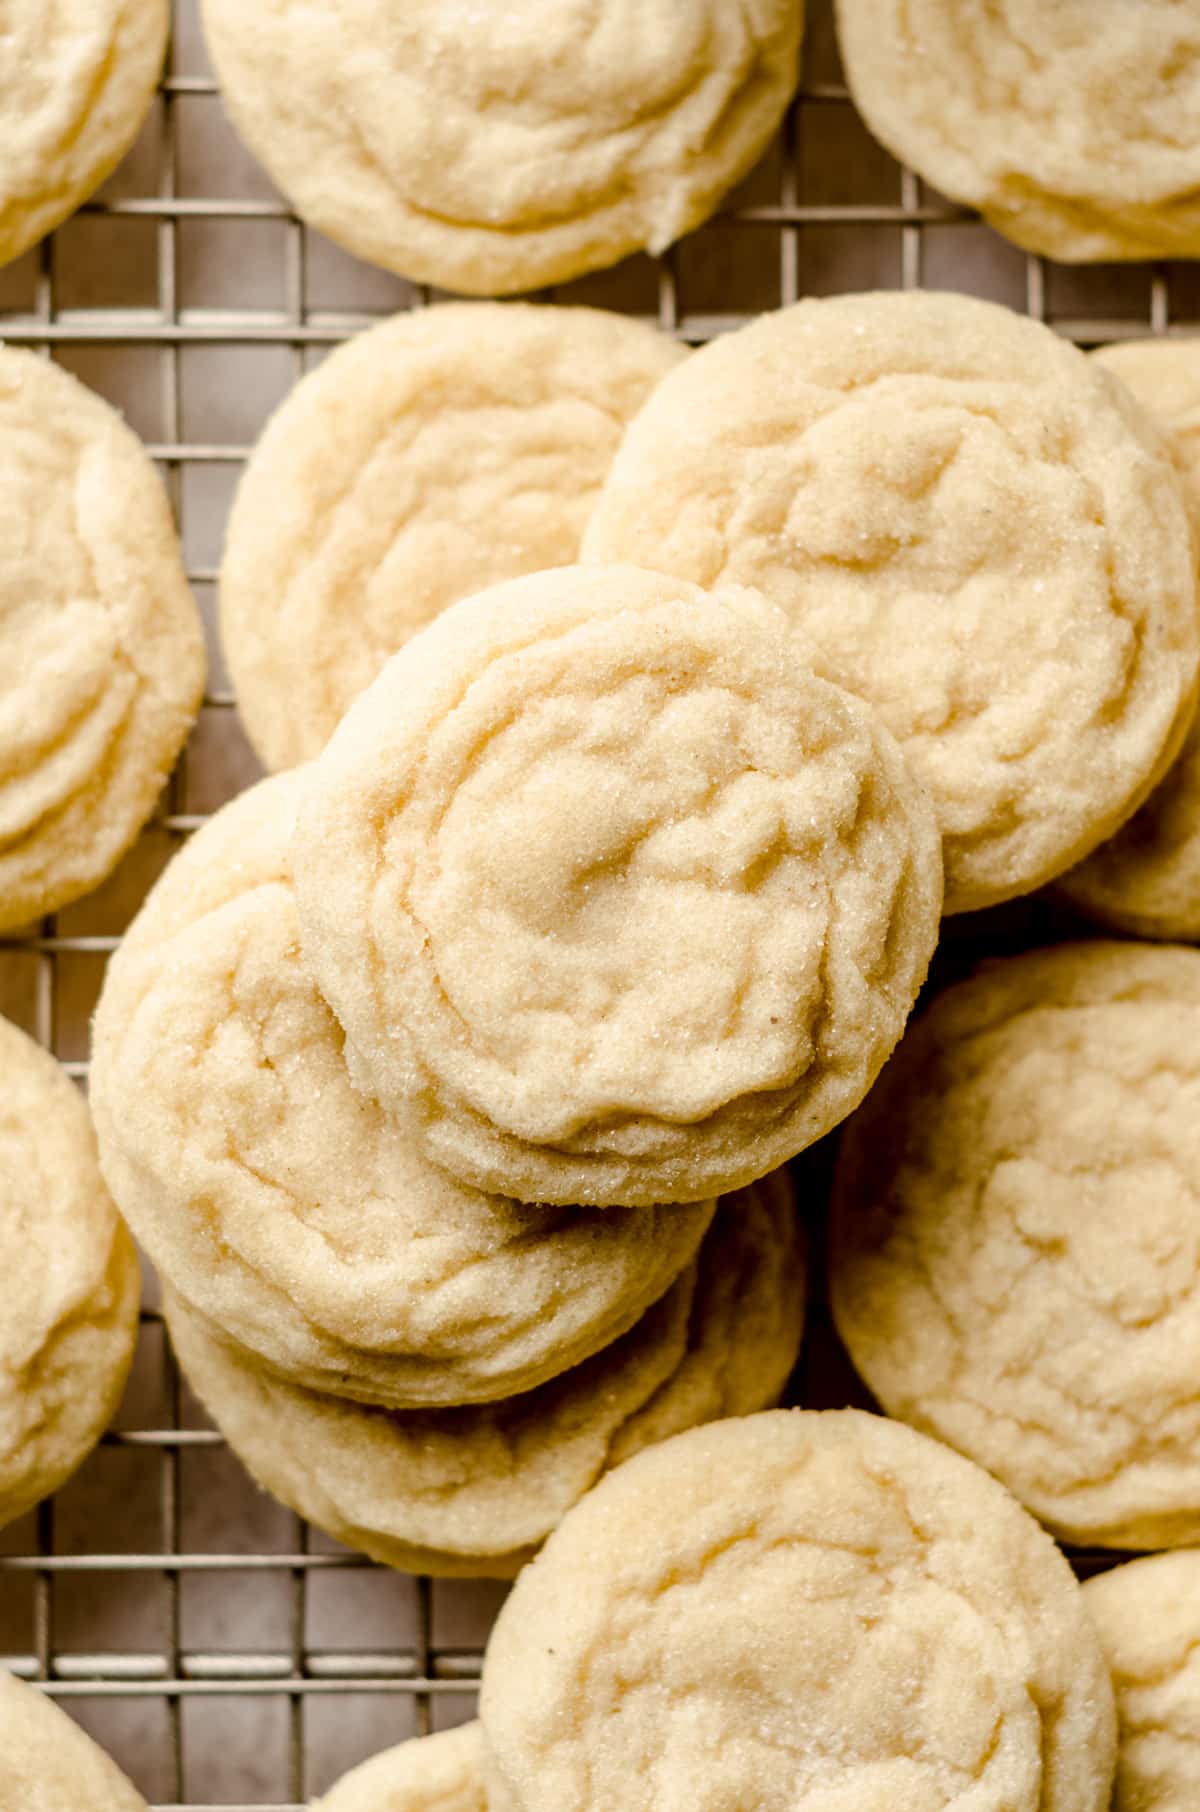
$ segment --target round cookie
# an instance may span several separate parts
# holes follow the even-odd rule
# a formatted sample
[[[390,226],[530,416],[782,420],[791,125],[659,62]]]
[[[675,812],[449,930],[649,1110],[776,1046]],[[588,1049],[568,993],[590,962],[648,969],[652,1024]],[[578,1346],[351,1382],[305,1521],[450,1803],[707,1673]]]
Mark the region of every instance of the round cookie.
[[[169,0],[5,0],[2,18],[5,79],[0,92],[0,127],[5,153],[0,172],[0,265],[10,262],[56,227],[98,188],[132,144],[150,108],[163,64],[169,29]]]
[[[312,1812],[488,1812],[483,1779],[482,1734],[477,1721],[453,1729],[405,1742],[357,1766],[312,1807]]]
[[[387,658],[448,604],[502,579],[571,562],[626,424],[686,349],[640,322],[596,309],[460,303],[402,315],[346,343],[294,390],[269,423],[241,482],[230,521],[221,577],[222,640],[242,715],[254,746],[271,770],[317,755],[353,698],[373,679]]]
[[[804,1259],[795,1198],[782,1172],[722,1203],[694,1264],[628,1334],[578,1367],[516,1398],[457,1409],[389,1412],[306,1391],[270,1377],[250,1355],[223,1340],[175,1295],[167,1294],[166,1315],[181,1365],[236,1453],[263,1487],[335,1538],[390,1566],[431,1575],[512,1576],[600,1474],[642,1448],[702,1421],[758,1409],[778,1401],[798,1354],[804,1315]]]
[[[1065,262],[1196,257],[1200,248],[1200,17],[1191,5],[1168,0],[1053,0],[837,0],[837,19],[843,63],[853,99],[872,133],[898,158],[944,194],[980,210],[991,224],[1025,249]]]
[[[144,450],[113,410],[64,371],[26,351],[0,347],[0,932],[52,912],[97,886],[114,868],[150,815],[200,704],[206,672],[202,632],[186,580],[166,495]]]
[[[0,1804],[6,1812],[148,1812],[147,1805],[119,1769],[67,1714],[41,1691],[0,1671]]]
[[[1091,1579],[1083,1586],[1086,1605],[1096,1625],[1113,1678],[1119,1725],[1118,1764],[1111,1812],[1191,1812],[1200,1802],[1200,1551],[1188,1550],[1134,1561]]]
[[[1071,903],[1111,928],[1141,937],[1200,940],[1200,718],[1196,718],[1176,762],[1137,814],[1083,863],[1061,878],[1057,890]],[[1122,380],[1170,434],[1195,507],[1200,513],[1200,342],[1165,340],[1122,343],[1102,349],[1092,357]]]
[[[574,1508],[507,1598],[488,1644],[481,1697],[489,1812],[675,1812],[751,1807],[821,1812],[1105,1812],[1112,1775],[1115,1724],[1107,1672],[1076,1581],[1051,1541],[996,1483],[960,1457],[901,1426],[857,1412],[780,1411],[694,1430],[630,1461]]]
[[[933,798],[944,833],[947,912],[982,907],[1032,890],[1085,855],[1138,806],[1175,757],[1195,708],[1200,619],[1187,499],[1166,447],[1121,387],[1048,328],[995,305],[956,295],[887,293],[803,302],[709,344],[663,381],[626,436],[584,540],[585,560],[634,560],[703,585],[752,584],[790,613],[818,673],[875,704]]]
[[[831,1281],[835,1322],[859,1370],[887,1411],[943,1439],[986,1467],[1064,1541],[1152,1549],[1200,1540],[1200,1221],[1200,953],[1178,947],[1101,943],[1061,946],[989,965],[940,996],[913,1026],[867,1103],[844,1134],[834,1194]]]
[[[691,0],[524,0],[520,7],[463,6],[452,0],[309,0],[303,33],[292,28],[290,0],[204,0],[203,16],[227,106],[240,131],[302,216],[352,253],[417,280],[467,294],[504,294],[559,283],[643,249],[657,252],[704,219],[764,151],[796,87],[804,0]]]
[[[183,1296],[229,1336],[296,1383],[391,1407],[460,1404],[512,1395],[574,1365],[627,1331],[690,1262],[711,1219],[714,1205],[604,1210],[534,1208],[467,1189],[428,1163],[407,1121],[387,1114],[351,1084],[341,1030],[301,962],[294,898],[285,873],[291,827],[307,770],[265,781],[211,820],[170,868],[110,964],[95,1020],[90,1089],[107,1183],[152,1260]]]
[[[62,1485],[97,1443],[120,1399],[137,1339],[141,1278],[134,1248],[102,1181],[89,1114],[83,1099],[53,1058],[9,1022],[0,1018],[0,1273],[4,1278],[4,1313],[0,1323],[0,1527],[14,1520]]]
[[[344,1026],[362,1088],[386,1104],[414,1103],[431,1159],[469,1183],[531,1201],[642,1204],[709,1197],[762,1175],[817,1138],[856,1105],[897,1038],[928,965],[940,906],[940,845],[928,803],[874,715],[807,672],[785,620],[760,598],[734,589],[719,595],[633,568],[573,568],[513,580],[454,606],[396,656],[349,712],[315,766],[292,846],[305,959]]]

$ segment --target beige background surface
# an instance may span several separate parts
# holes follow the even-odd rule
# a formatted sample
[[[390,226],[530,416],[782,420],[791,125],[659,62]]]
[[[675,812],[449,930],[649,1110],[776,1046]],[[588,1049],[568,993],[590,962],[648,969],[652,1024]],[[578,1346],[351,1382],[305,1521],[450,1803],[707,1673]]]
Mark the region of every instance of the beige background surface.
[[[107,1746],[156,1806],[286,1808],[301,1803],[357,1761],[407,1734],[470,1717],[481,1646],[503,1587],[407,1581],[356,1561],[257,1492],[177,1385],[149,1290],[138,1364],[114,1433],[55,1503],[0,1534],[0,1664],[48,1681],[74,1715]],[[0,336],[45,350],[121,408],[160,459],[173,495],[195,592],[210,626],[224,519],[241,460],[273,405],[336,342],[380,314],[428,302],[429,293],[356,263],[293,219],[224,120],[206,59],[193,0],[177,0],[176,36],[165,90],[136,150],[94,203],[37,251],[0,272]],[[696,342],[801,295],[918,283],[979,293],[1040,315],[1084,343],[1154,331],[1200,330],[1200,266],[1069,269],[1028,258],[921,187],[872,143],[842,91],[827,4],[814,6],[802,94],[779,142],[723,215],[658,263],[645,258],[553,293],[563,298],[630,310]],[[86,1078],[87,1025],[109,950],[165,859],[199,820],[256,775],[214,643],[209,699],[156,822],[104,890],[0,948],[0,1007]],[[977,951],[1037,942],[1053,926],[1039,903],[955,924],[939,972],[953,974]],[[795,1397],[816,1406],[862,1400],[817,1304]],[[826,1153],[803,1166],[810,1195],[819,1197]]]

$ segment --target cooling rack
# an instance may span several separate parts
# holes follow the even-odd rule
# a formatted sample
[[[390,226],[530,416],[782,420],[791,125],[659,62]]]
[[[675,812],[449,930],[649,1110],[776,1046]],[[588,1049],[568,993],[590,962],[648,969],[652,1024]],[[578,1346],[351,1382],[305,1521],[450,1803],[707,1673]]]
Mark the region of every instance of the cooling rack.
[[[44,1685],[111,1751],[156,1808],[295,1812],[350,1765],[394,1741],[472,1716],[482,1647],[502,1586],[403,1579],[346,1552],[255,1491],[177,1378],[148,1277],[137,1363],[116,1427],[77,1478],[37,1512],[0,1534],[0,1664]],[[177,0],[172,51],[154,114],[137,146],[95,203],[0,277],[0,337],[54,357],[123,409],[161,466],[180,525],[190,579],[210,632],[224,518],[240,466],[268,411],[330,347],[384,314],[429,304],[431,292],[356,263],[297,221],[225,123],[192,0]],[[1062,268],[1020,253],[890,160],[863,128],[841,84],[828,5],[812,8],[801,93],[771,151],[721,216],[658,261],[646,258],[549,293],[655,319],[665,331],[696,344],[805,294],[919,285],[966,290],[1025,310],[1081,343],[1200,329],[1200,266]],[[88,1022],[108,956],[150,884],[178,843],[259,772],[241,733],[214,638],[203,714],[155,819],[115,878],[96,895],[0,946],[0,1006],[86,1081]],[[817,1407],[863,1400],[817,1299],[795,1396]],[[954,932],[944,961],[954,968],[979,947],[1032,941],[1037,908]]]

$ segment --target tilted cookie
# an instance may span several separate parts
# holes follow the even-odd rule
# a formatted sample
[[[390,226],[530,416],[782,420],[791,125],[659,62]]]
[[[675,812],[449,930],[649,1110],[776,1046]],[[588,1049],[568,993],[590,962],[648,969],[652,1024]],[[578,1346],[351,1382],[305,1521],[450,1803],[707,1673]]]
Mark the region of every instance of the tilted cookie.
[[[1111,1812],[1192,1812],[1200,1802],[1200,1551],[1186,1550],[1131,1562],[1089,1580],[1084,1587],[1085,1602],[1098,1630],[1113,1679],[1117,1705],[1119,1736],[1117,1775]]]
[[[806,1812],[1105,1812],[1111,1782],[1115,1731],[1108,1675],[1076,1581],[1055,1545],[996,1483],[960,1457],[904,1427],[858,1412],[781,1411],[718,1424],[682,1435],[621,1467],[575,1507],[508,1596],[487,1646],[481,1700],[489,1812],[717,1812],[750,1806]]]
[[[642,249],[658,252],[706,217],[766,148],[796,86],[804,0],[690,0],[522,0],[521,7],[465,6],[448,0],[307,0],[304,31],[295,30],[289,0],[204,0],[203,17],[225,100],[236,125],[301,215],[351,252],[414,279],[466,294],[505,294],[563,281]]]
[[[206,669],[201,625],[187,585],[166,495],[144,450],[113,410],[64,371],[28,352],[0,346],[0,932],[53,911],[97,886],[113,869],[149,816],[199,707]]]
[[[0,1273],[4,1280],[4,1310],[0,1320],[0,1527],[14,1520],[62,1485],[94,1447],[120,1400],[137,1338],[140,1276],[135,1250],[102,1181],[89,1114],[83,1099],[52,1057],[6,1020],[0,1019]]]
[[[150,108],[162,68],[169,27],[169,0],[5,0],[0,25],[3,37],[3,81],[0,87],[0,128],[5,152],[0,170],[0,265],[12,260],[51,231],[97,189],[132,144]]]
[[[111,962],[95,1020],[90,1090],[108,1185],[156,1265],[187,1300],[235,1340],[296,1383],[391,1407],[458,1404],[512,1395],[574,1365],[625,1332],[691,1261],[712,1216],[712,1205],[607,1210],[533,1208],[466,1188],[428,1163],[406,1119],[389,1115],[353,1087],[344,1059],[344,1036],[301,961],[286,849],[306,770],[265,781],[213,818],[168,870]]]
[[[1138,936],[1200,940],[1200,718],[1196,718],[1177,760],[1137,814],[1081,865],[1062,876],[1057,889],[1070,902],[1111,928]],[[1169,433],[1198,515],[1200,511],[1200,342],[1165,340],[1122,343],[1101,349],[1093,357],[1122,380]]]
[[[1194,6],[1170,0],[1052,0],[838,0],[837,17],[843,64],[854,101],[872,132],[896,156],[947,196],[979,209],[992,225],[1024,248],[1064,262],[1196,257],[1200,250],[1200,18]]]
[[[314,1805],[311,1812],[488,1812],[483,1779],[482,1737],[478,1721],[400,1744],[355,1768]]]
[[[1109,1546],[1162,1547],[1200,1540],[1200,1228],[1195,1217],[1200,1161],[1200,953],[1181,948],[1101,943],[1062,946],[992,964],[940,996],[910,1031],[863,1110],[845,1131],[835,1191],[831,1285],[836,1323],[859,1370],[886,1410],[938,1436],[985,1466],[1064,1540]]]
[[[177,1297],[168,1293],[165,1309],[183,1370],[233,1448],[258,1482],[310,1522],[388,1565],[436,1575],[511,1577],[602,1473],[642,1448],[697,1423],[777,1403],[798,1355],[804,1315],[804,1253],[793,1193],[781,1173],[723,1202],[695,1262],[627,1335],[571,1371],[513,1399],[456,1409],[388,1412],[297,1388],[269,1376],[252,1356],[223,1340]]]
[[[415,1104],[430,1157],[463,1180],[535,1202],[642,1203],[705,1198],[764,1174],[829,1129],[860,1100],[897,1037],[928,965],[940,904],[940,850],[929,807],[885,730],[853,699],[809,675],[784,619],[761,599],[735,589],[718,595],[632,568],[569,568],[511,581],[454,606],[396,656],[354,705],[315,765],[292,847],[306,961],[346,1029],[357,1079],[384,1104]]]
[[[460,304],[401,315],[346,343],[296,388],[269,423],[242,480],[231,517],[221,576],[222,637],[241,712],[254,745],[269,768],[283,768],[319,753],[347,706],[400,646],[449,604],[498,580],[572,562],[625,425],[685,349],[631,318],[584,308]]]
[[[149,1812],[146,1803],[119,1769],[68,1715],[41,1691],[0,1671],[0,1804],[6,1812]]]
[[[1038,323],[967,296],[889,293],[804,302],[709,344],[663,381],[626,436],[584,540],[585,559],[633,559],[701,584],[753,584],[790,613],[818,672],[875,704],[933,797],[944,835],[947,911],[979,907],[1031,890],[1080,859],[1133,812],[1175,757],[1195,708],[1200,619],[1187,499],[1166,447],[1126,393],[1082,354]]]

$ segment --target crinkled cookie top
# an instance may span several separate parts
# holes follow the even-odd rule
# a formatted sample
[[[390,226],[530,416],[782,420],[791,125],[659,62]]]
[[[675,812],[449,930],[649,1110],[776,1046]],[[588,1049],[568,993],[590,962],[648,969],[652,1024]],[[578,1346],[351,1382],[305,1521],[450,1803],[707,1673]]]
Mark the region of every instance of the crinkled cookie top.
[[[430,1156],[466,1181],[533,1201],[614,1203],[699,1199],[763,1174],[819,1136],[857,1103],[898,1035],[929,961],[940,903],[939,848],[930,808],[884,729],[850,697],[810,675],[784,618],[761,599],[737,590],[716,595],[633,568],[571,568],[515,580],[453,607],[395,658],[349,712],[315,767],[292,846],[305,959],[343,1024],[363,1086],[383,1103],[414,1105]]]
[[[622,1466],[576,1506],[509,1594],[488,1644],[481,1699],[490,1812],[723,1812],[732,1807],[804,1812],[1106,1812],[1114,1751],[1113,1702],[1099,1645],[1066,1560],[1009,1495],[973,1465],[902,1426],[856,1412],[783,1411],[720,1423],[679,1436]]]
[[[1059,890],[1067,899],[1113,929],[1138,936],[1200,940],[1200,718],[1196,718],[1177,760],[1140,810],[1092,856],[1060,879]],[[1169,434],[1196,513],[1200,518],[1200,342],[1161,340],[1123,343],[1101,349],[1093,357],[1126,384]]]
[[[944,834],[947,911],[978,907],[1031,890],[1089,852],[1137,807],[1178,750],[1195,707],[1200,621],[1187,497],[1168,451],[1131,399],[1079,351],[1036,322],[965,296],[890,293],[803,302],[707,345],[662,382],[625,437],[584,540],[585,560],[634,560],[706,586],[751,584],[789,613],[818,673],[875,704],[933,798]]]
[[[909,1034],[844,1139],[835,1194],[832,1293],[837,1324],[861,1373],[888,1411],[942,1438],[987,1467],[1064,1540],[1149,1549],[1200,1539],[1200,1213],[1200,954],[1179,947],[1100,943],[1062,946],[990,965],[938,998]]]
[[[288,397],[266,428],[239,488],[230,522],[221,574],[221,633],[243,720],[265,764],[277,770],[318,754],[347,707],[397,649],[447,605],[498,580],[571,562],[625,427],[662,376],[685,356],[684,348],[645,324],[601,310],[514,304],[448,304],[399,316],[342,345]]]
[[[1063,261],[1195,257],[1200,249],[1200,14],[1185,0],[979,0],[837,0],[839,34],[847,81],[868,126],[891,151],[944,193],[975,207],[1019,245]]]
[[[148,818],[200,704],[206,659],[200,622],[188,587],[166,495],[141,445],[112,409],[62,370],[27,352],[0,347],[0,931],[54,910],[97,885],[115,866]]]
[[[16,1518],[61,1484],[96,1442],[116,1406],[131,1362],[137,1331],[140,1278],[135,1252],[101,1177],[88,1110],[83,1099],[52,1057],[7,1021],[0,1018],[0,1274],[4,1279],[4,1311],[0,1323],[0,1526]]]
[[[645,247],[657,252],[707,215],[765,148],[797,84],[803,0],[522,0],[518,4],[467,0],[306,0],[303,31],[295,28],[293,0],[204,0],[204,20],[227,104],[239,128],[304,216],[354,253],[422,281],[467,294],[509,293],[559,282]]]
[[[265,781],[214,817],[169,868],[111,963],[96,1017],[91,1092],[107,1181],[152,1258],[189,1302],[268,1363],[312,1388],[398,1407],[483,1401],[524,1391],[583,1359],[628,1329],[694,1257],[714,1205],[612,1210],[531,1207],[464,1187],[428,1163],[407,1119],[390,1115],[354,1087],[345,1062],[343,1033],[304,968],[286,859],[291,829],[310,769]]]
[[[162,67],[169,26],[169,0],[0,0],[0,126],[5,150],[0,165],[0,265],[13,259],[64,220],[98,187],[131,145],[150,107]]]
[[[1085,1602],[1098,1630],[1112,1675],[1117,1704],[1119,1736],[1117,1775],[1111,1812],[1191,1812],[1200,1802],[1200,1551],[1185,1550],[1128,1563],[1089,1580],[1084,1587]]]

